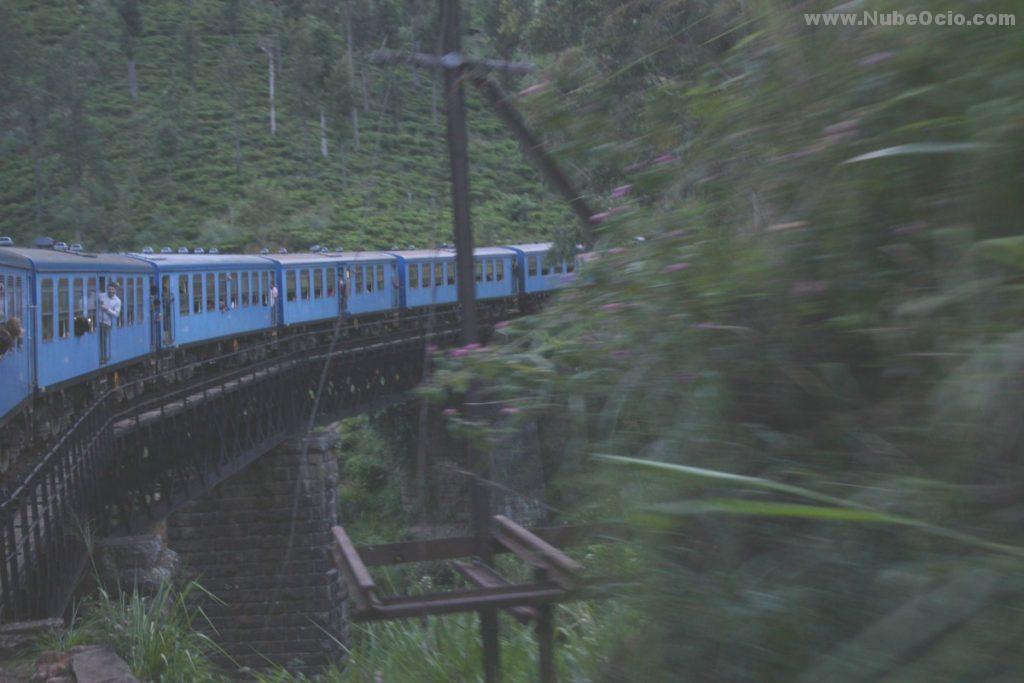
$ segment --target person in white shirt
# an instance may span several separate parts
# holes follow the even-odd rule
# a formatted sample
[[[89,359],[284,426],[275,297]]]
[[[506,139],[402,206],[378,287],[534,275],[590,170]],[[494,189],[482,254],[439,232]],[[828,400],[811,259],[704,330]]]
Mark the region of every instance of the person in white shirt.
[[[108,285],[106,293],[101,293],[99,297],[99,312],[101,355],[101,364],[108,362],[111,356],[111,333],[113,325],[120,315],[122,303],[117,294],[117,288],[115,283],[111,281]]]
[[[272,282],[269,294],[269,304],[271,308],[271,316],[272,324],[277,325],[277,304],[279,293],[276,283]]]

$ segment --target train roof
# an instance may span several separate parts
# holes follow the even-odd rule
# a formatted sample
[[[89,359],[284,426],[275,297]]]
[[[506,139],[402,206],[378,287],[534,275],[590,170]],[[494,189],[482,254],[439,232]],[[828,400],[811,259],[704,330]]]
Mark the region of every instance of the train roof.
[[[394,256],[389,253],[380,251],[354,251],[349,252],[302,253],[290,254],[269,254],[265,257],[285,265],[316,264],[320,263],[327,264],[336,264],[345,262],[366,261],[394,261]]]
[[[525,253],[534,253],[550,251],[553,247],[553,243],[549,242],[542,243],[532,243],[511,245],[507,248],[519,250]]]
[[[391,252],[395,255],[406,260],[423,260],[454,259],[456,254],[455,250],[450,248],[442,249],[428,249],[401,251]],[[501,256],[509,256],[515,254],[511,249],[503,247],[484,247],[474,249],[474,257]]]
[[[40,272],[152,272],[151,266],[132,257],[123,255],[99,254],[42,249],[14,247],[1,247],[0,252],[0,265]]]
[[[214,254],[132,254],[131,258],[154,264],[160,269],[198,271],[220,268],[239,269],[253,269],[268,268],[269,264],[266,258],[254,255]]]

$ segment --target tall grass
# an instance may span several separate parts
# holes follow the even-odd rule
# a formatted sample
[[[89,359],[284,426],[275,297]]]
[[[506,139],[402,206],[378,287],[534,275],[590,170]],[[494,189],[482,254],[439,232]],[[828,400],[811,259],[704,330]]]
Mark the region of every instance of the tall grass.
[[[196,603],[196,597],[212,597],[199,583],[192,581],[179,588],[168,582],[162,582],[153,596],[143,596],[137,590],[113,595],[104,589],[76,610],[66,631],[45,636],[38,645],[43,649],[62,651],[81,644],[108,644],[127,662],[134,675],[145,681],[188,682],[216,681],[227,680],[217,670],[212,657],[225,654],[199,627],[211,625],[202,609]]]

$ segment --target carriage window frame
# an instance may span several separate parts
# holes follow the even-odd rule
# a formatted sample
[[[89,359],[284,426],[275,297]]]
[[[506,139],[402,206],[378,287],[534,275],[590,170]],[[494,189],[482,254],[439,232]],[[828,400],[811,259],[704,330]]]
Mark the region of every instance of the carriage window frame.
[[[456,281],[455,272],[455,263],[451,262],[446,264],[445,269],[445,280],[447,285],[450,286],[454,285]]]
[[[214,273],[205,273],[204,294],[204,308],[205,312],[215,312],[217,299],[216,292],[216,279]]]
[[[505,273],[505,269],[504,267],[505,263],[503,259],[497,259],[496,262],[496,281],[500,282],[504,281]]]
[[[377,264],[375,267],[377,288],[378,292],[384,292],[385,282],[384,264]]]
[[[57,301],[56,305],[57,315],[57,333],[60,339],[65,339],[71,336],[70,313],[70,288],[69,277],[58,278],[57,287]]]
[[[187,274],[179,274],[177,278],[177,289],[179,301],[179,317],[187,317],[190,312],[189,280]]]
[[[365,273],[365,293],[372,293],[374,290],[374,266],[371,264],[364,267]]]
[[[486,282],[493,282],[495,273],[494,263],[494,259],[486,259]]]
[[[419,289],[419,272],[420,272],[418,264],[410,264],[408,269],[409,279],[409,289]]]
[[[72,281],[72,320],[85,317],[86,302],[85,295],[85,282],[83,277],[75,277]]]
[[[311,279],[310,270],[304,268],[299,271],[299,286],[301,299],[304,301],[310,300],[311,291],[310,280]]]
[[[194,315],[201,315],[204,311],[203,276],[199,273],[194,273],[191,278],[192,284],[191,294],[192,298],[192,307]]]
[[[551,271],[550,265],[547,259],[543,259],[541,262],[541,275],[546,276],[550,275]]]
[[[440,262],[435,262],[433,270],[433,280],[435,288],[441,286],[445,283],[444,276],[444,264]]]
[[[42,278],[40,281],[40,301],[41,337],[43,342],[51,342],[54,337],[54,285],[53,278]]]
[[[134,325],[135,301],[135,283],[134,278],[128,277],[125,287],[122,291],[122,310],[125,324],[129,326]]]
[[[86,279],[85,299],[86,311],[87,316],[93,323],[93,330],[94,332],[98,323],[97,314],[97,278],[94,276]]]
[[[479,283],[483,281],[483,263],[479,260],[475,260],[474,265],[474,271],[475,281]]]
[[[575,270],[575,259],[569,259],[566,263],[566,273],[569,274],[573,273]]]
[[[230,289],[228,299],[228,304],[229,310],[240,307],[239,272],[235,271],[230,274],[229,280],[230,284]]]
[[[421,282],[423,288],[428,288],[432,287],[432,283],[430,265],[429,263],[422,263],[421,266]]]
[[[6,281],[4,275],[0,272],[0,321],[7,320],[7,313],[8,309],[13,309],[13,275],[6,275]]]
[[[335,285],[337,281],[337,267],[329,267],[325,269],[326,284],[326,294],[327,298],[333,298],[335,295]]]
[[[296,270],[292,269],[286,270],[285,279],[285,287],[286,301],[291,302],[296,301],[298,293],[297,275]]]
[[[239,295],[238,297],[239,307],[249,307],[250,303],[250,294],[251,290],[250,277],[250,272],[243,272],[241,275],[241,279]]]
[[[115,295],[121,298],[121,304],[122,302],[120,313],[117,322],[117,327],[124,327],[126,315],[126,308],[124,300],[126,288],[125,279],[123,276],[111,279],[117,283]]]
[[[224,272],[219,272],[217,275],[217,294],[216,303],[219,311],[224,312],[228,311],[228,274]]]
[[[145,319],[145,293],[146,289],[145,284],[149,278],[140,277],[137,278],[136,289],[136,310],[137,308],[136,319],[138,324],[144,323]]]
[[[357,266],[354,268],[355,274],[355,291],[357,294],[363,292],[363,283],[364,277],[363,270],[362,266]]]
[[[323,268],[317,268],[312,270],[312,296],[315,301],[323,298]]]

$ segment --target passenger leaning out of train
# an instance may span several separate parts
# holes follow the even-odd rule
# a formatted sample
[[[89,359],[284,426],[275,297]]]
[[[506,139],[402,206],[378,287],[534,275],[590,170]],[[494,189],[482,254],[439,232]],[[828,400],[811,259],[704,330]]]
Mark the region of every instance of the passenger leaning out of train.
[[[272,283],[269,292],[269,305],[271,309],[271,320],[273,325],[277,325],[277,304],[279,293],[276,283]]]
[[[99,297],[100,311],[100,331],[101,353],[101,363],[107,363],[111,356],[111,333],[113,325],[120,315],[122,303],[117,294],[117,285],[113,282],[109,282],[106,293],[101,293]]]

